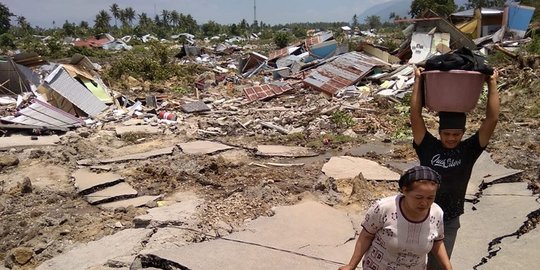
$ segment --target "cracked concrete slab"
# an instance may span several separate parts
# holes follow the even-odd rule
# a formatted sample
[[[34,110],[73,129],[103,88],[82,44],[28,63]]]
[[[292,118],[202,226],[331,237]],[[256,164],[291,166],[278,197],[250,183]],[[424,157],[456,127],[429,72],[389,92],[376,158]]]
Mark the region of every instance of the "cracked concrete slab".
[[[461,227],[458,233],[451,260],[454,269],[473,269],[474,266],[480,263],[482,258],[488,255],[488,246],[491,241],[498,237],[514,233],[527,219],[528,214],[538,209],[540,205],[536,200],[536,196],[519,196],[509,195],[507,196],[483,196],[478,203],[474,205],[475,211],[471,210],[473,206],[470,202],[465,204],[465,213],[460,217]],[[516,257],[505,257],[504,252],[497,255],[511,262],[517,262],[525,259],[520,256]],[[536,249],[540,248],[540,243],[537,242]]]
[[[141,133],[150,135],[159,134],[161,133],[161,131],[157,126],[143,125],[134,125],[130,126],[117,126],[115,129],[116,135],[121,137],[131,133],[141,134]]]
[[[207,141],[191,141],[193,142],[182,143],[178,144],[184,153],[188,154],[201,155],[210,154],[215,152],[233,149],[233,147],[223,144],[217,142]]]
[[[473,168],[467,190],[467,198],[469,198],[475,194],[479,191],[479,186],[482,182],[486,183],[490,183],[498,179],[504,178],[510,176],[521,173],[521,170],[510,169],[496,163],[491,158],[491,154],[485,151],[480,155]]]
[[[477,270],[486,270],[531,269],[538,268],[540,264],[540,257],[538,253],[540,249],[540,227],[535,227],[537,228],[517,238],[515,236],[503,239],[501,243],[496,246],[501,248],[497,255],[489,259],[487,263],[478,267]]]
[[[356,232],[350,217],[344,212],[317,202],[308,201],[292,206],[280,207],[275,210],[275,215],[271,217],[261,217],[249,223],[244,231],[235,233],[223,238],[176,248],[171,248],[141,252],[144,254],[148,254],[172,261],[194,270],[199,269],[297,269],[331,269],[335,270],[341,265],[349,260],[354,248]],[[208,256],[211,252],[212,256]]]
[[[137,191],[128,184],[123,182],[117,184],[95,192],[87,195],[85,195],[85,199],[91,204],[97,204],[101,203],[110,202],[116,199],[123,199],[137,196]]]
[[[109,186],[123,181],[123,177],[119,175],[112,173],[102,173],[98,174],[90,171],[86,169],[79,169],[72,174],[72,177],[75,179],[74,184],[77,189],[79,194],[85,194],[89,191],[93,189],[98,188]]]
[[[528,189],[528,183],[524,182],[515,182],[513,183],[500,183],[491,185],[488,189],[483,190],[483,196],[502,196],[506,195],[527,196],[533,196],[533,191]]]
[[[99,240],[76,246],[74,248],[43,263],[36,268],[39,270],[84,270],[93,267],[97,267],[104,266],[108,260],[137,254],[142,248],[142,242],[146,240],[151,236],[152,230],[148,229],[125,229],[113,235],[107,236]]]
[[[256,155],[262,156],[283,157],[306,157],[317,156],[318,154],[312,151],[308,148],[296,146],[271,145],[270,145],[258,145]]]
[[[389,167],[395,169],[393,170],[397,170],[400,174],[402,174],[409,169],[415,166],[417,166],[421,164],[417,161],[387,161],[385,164]]]
[[[129,155],[123,156],[107,159],[101,159],[100,158],[99,163],[104,164],[110,163],[121,162],[132,160],[146,160],[146,159],[158,156],[164,155],[168,155],[172,154],[173,150],[174,150],[175,146],[171,146],[173,147],[167,147],[159,149],[148,151],[141,153],[137,153]]]
[[[151,250],[158,250],[176,248],[180,247],[185,246],[192,243],[186,240],[191,232],[184,229],[172,227],[166,227],[164,228],[158,228],[157,232],[153,234],[145,246],[145,252],[149,252]]]
[[[398,181],[400,175],[387,168],[380,165],[376,162],[367,159],[347,156],[341,156],[339,157],[332,157],[328,162],[324,164],[322,170],[326,175],[335,179],[347,179],[356,177],[361,173],[366,180],[377,180]]]
[[[303,270],[307,269],[314,270],[336,270],[341,264],[293,254],[277,250],[256,245],[244,244],[220,239],[209,242],[205,242],[173,249],[165,249],[148,253],[151,255],[159,257],[161,259],[174,262],[183,266],[191,270],[204,270],[209,269],[232,270],[273,269]],[[351,247],[346,252],[352,254]]]
[[[77,164],[86,166],[95,164],[96,163],[106,164],[110,163],[123,162],[133,160],[145,160],[154,157],[164,155],[169,155],[173,153],[175,146],[167,147],[159,149],[132,154],[112,158],[92,159],[85,159],[77,161]]]
[[[138,226],[146,226],[150,224],[166,224],[189,225],[194,223],[197,217],[197,209],[204,201],[198,198],[193,198],[172,204],[167,206],[159,207],[147,210],[147,214],[136,217],[133,222]]]
[[[56,143],[60,141],[60,137],[57,135],[53,135],[49,136],[18,136],[0,137],[0,150],[5,150],[13,148],[24,148],[42,146],[52,146],[56,144]],[[38,139],[31,139],[36,138]]]
[[[114,210],[120,208],[135,207],[139,207],[145,205],[149,202],[154,201],[160,198],[162,196],[152,196],[146,195],[148,196],[143,196],[116,201],[108,203],[104,203],[97,206],[101,208],[108,210]]]

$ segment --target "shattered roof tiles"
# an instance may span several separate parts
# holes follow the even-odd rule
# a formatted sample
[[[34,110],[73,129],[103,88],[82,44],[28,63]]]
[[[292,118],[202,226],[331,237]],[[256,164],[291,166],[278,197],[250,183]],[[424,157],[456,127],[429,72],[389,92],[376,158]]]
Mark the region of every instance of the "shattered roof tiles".
[[[281,94],[292,89],[292,87],[288,84],[279,85],[277,84],[265,84],[265,85],[249,87],[243,89],[244,94],[249,102],[266,99],[267,98]]]
[[[351,52],[337,57],[332,61],[325,64],[316,69],[309,74],[304,81],[306,85],[314,88],[320,91],[333,95],[342,88],[352,85],[356,83],[365,76],[376,66],[389,65],[375,58],[356,52]]]

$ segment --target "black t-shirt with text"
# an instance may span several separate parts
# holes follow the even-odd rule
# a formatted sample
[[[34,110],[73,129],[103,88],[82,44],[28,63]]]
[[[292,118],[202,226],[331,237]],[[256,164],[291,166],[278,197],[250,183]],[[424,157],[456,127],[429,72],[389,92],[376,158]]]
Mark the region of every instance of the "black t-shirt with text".
[[[441,141],[427,131],[420,145],[413,142],[413,146],[420,160],[421,165],[430,167],[436,171],[441,175],[441,184],[436,196],[435,202],[444,210],[444,220],[449,220],[459,216],[464,213],[464,203],[468,182],[469,182],[473,166],[476,161],[481,154],[484,148],[480,146],[478,132],[460,143],[456,148],[450,149],[444,148]]]

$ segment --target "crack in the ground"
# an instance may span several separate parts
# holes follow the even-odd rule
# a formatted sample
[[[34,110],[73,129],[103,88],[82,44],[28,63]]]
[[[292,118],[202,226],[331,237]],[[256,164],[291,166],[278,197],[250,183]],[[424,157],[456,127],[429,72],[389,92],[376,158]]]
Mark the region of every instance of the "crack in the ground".
[[[492,240],[488,245],[488,251],[489,255],[482,258],[480,262],[472,268],[476,270],[480,266],[485,264],[492,258],[497,255],[497,253],[503,248],[495,246],[501,243],[503,239],[514,236],[518,239],[523,235],[527,233],[536,228],[540,220],[540,208],[527,215],[527,219],[520,228],[513,233],[498,237]]]
[[[501,243],[503,239],[510,237],[516,236],[518,238],[532,230],[536,228],[537,225],[540,221],[540,208],[527,215],[527,220],[523,222],[522,226],[514,232],[509,234],[498,237],[492,240],[488,245],[488,255],[482,258],[479,263],[472,267],[475,270],[480,266],[485,264],[499,252],[502,248],[496,246]],[[498,179],[488,183],[482,182],[479,186],[479,191],[474,194],[474,199],[470,201],[473,205],[473,210],[477,210],[476,209],[473,204],[477,204],[482,196],[484,190],[491,186],[496,184],[507,183],[512,183],[519,182],[522,173]],[[536,201],[538,202],[538,198]]]
[[[138,270],[148,268],[156,268],[166,270],[189,270],[191,269],[180,264],[160,257],[155,255],[149,254],[139,254],[135,259],[131,266],[130,265],[130,270]]]

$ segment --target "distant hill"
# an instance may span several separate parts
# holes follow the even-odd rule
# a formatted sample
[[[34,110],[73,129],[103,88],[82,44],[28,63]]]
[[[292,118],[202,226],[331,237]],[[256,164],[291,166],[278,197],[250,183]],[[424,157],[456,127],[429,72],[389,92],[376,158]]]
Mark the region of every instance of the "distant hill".
[[[367,17],[375,15],[380,17],[381,21],[389,21],[389,15],[393,12],[401,17],[410,17],[410,15],[408,14],[412,0],[394,0],[391,1],[375,5],[369,8],[362,13],[358,15],[359,20],[362,24]]]
[[[366,17],[374,15],[380,17],[382,22],[389,21],[389,15],[393,12],[401,17],[405,17],[409,18],[411,16],[407,13],[410,11],[410,6],[413,0],[395,0],[375,5],[369,8],[361,14],[358,14],[359,22],[363,23]],[[459,6],[463,5],[469,1],[467,0],[454,0],[455,4]]]

